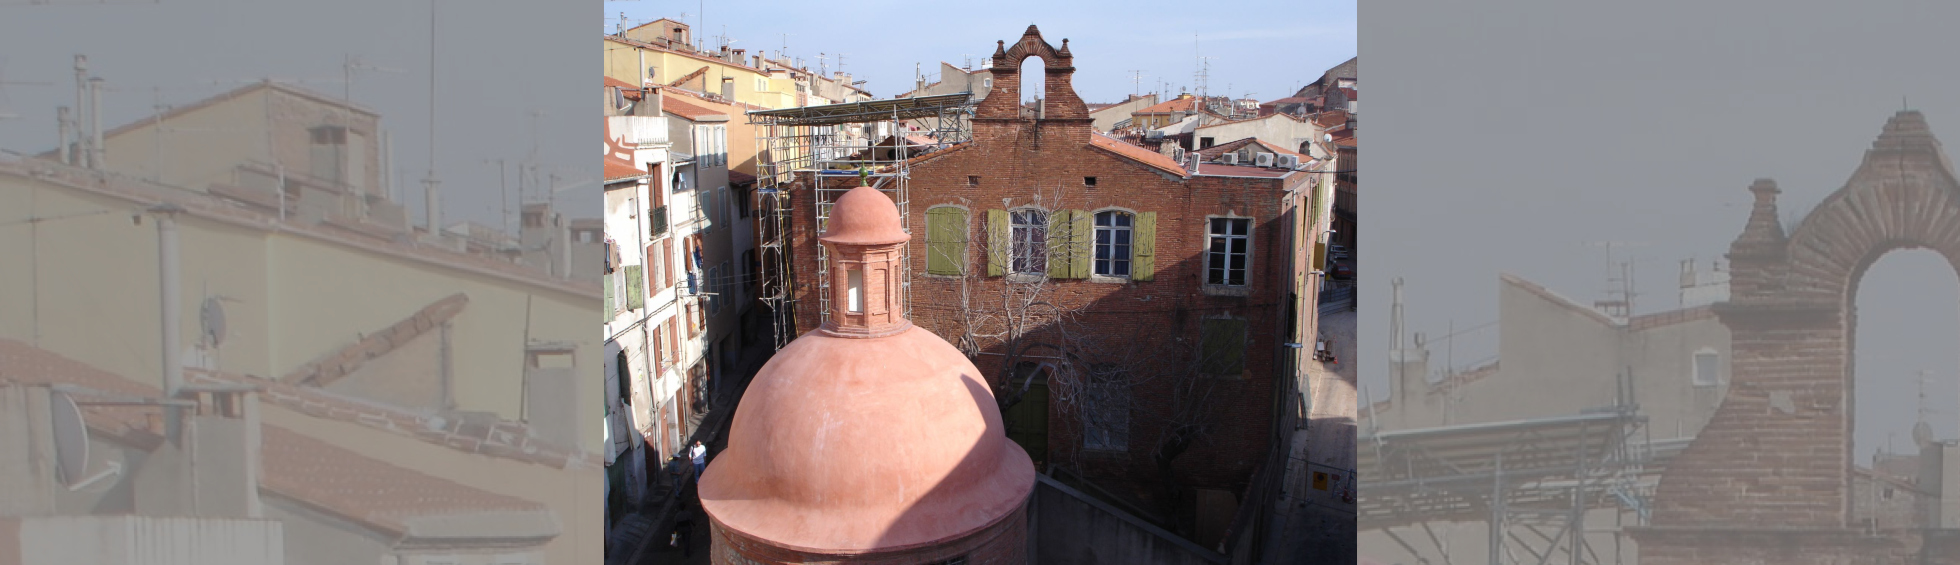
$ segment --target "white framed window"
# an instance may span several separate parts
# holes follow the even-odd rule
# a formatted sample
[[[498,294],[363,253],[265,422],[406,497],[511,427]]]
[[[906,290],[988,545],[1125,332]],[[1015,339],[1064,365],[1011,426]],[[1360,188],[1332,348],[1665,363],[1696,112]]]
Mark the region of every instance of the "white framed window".
[[[1696,386],[1715,386],[1721,382],[1721,354],[1712,348],[1703,348],[1692,354],[1692,383]]]
[[[1116,210],[1097,212],[1094,218],[1095,240],[1094,274],[1103,276],[1126,277],[1130,275],[1133,225],[1133,215],[1127,212]]]
[[[863,271],[859,269],[849,269],[847,273],[847,312],[854,313],[862,313],[864,309],[864,288]]]
[[[1208,245],[1206,255],[1206,284],[1221,286],[1247,286],[1250,258],[1250,218],[1223,218],[1215,217],[1208,220]]]
[[[1012,272],[1018,274],[1036,274],[1045,273],[1047,269],[1047,245],[1048,211],[1030,208],[1010,211]]]

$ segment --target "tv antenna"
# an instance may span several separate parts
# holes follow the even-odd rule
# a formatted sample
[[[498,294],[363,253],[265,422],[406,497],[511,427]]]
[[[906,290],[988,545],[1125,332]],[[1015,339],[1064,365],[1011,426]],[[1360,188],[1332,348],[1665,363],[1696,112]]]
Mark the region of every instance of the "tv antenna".
[[[1145,70],[1130,70],[1131,76],[1133,83],[1133,96],[1140,96],[1140,90],[1141,78],[1145,75]]]
[[[1633,260],[1615,262],[1612,251],[1616,247],[1636,247],[1645,246],[1645,242],[1602,241],[1587,242],[1588,247],[1605,247],[1607,291],[1607,299],[1594,302],[1594,307],[1612,317],[1623,318],[1632,316],[1634,305]]]

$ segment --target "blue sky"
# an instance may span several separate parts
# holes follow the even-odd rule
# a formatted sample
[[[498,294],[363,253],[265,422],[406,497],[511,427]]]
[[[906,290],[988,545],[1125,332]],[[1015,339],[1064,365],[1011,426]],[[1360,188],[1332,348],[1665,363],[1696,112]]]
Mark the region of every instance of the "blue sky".
[[[1237,3],[1231,11],[1206,8],[1203,4],[1163,2],[1077,3],[1022,1],[936,4],[875,0],[844,5],[802,2],[609,0],[605,3],[604,32],[612,33],[623,12],[631,26],[667,16],[690,24],[704,41],[723,35],[733,39],[733,47],[775,53],[787,43],[789,56],[802,58],[814,70],[822,53],[830,70],[836,70],[835,54],[844,54],[843,70],[868,83],[863,87],[883,99],[912,88],[915,64],[930,75],[942,60],[959,66],[969,55],[975,65],[993,52],[996,40],[1015,41],[1031,23],[1040,27],[1045,39],[1058,46],[1066,37],[1074,57],[1076,91],[1086,102],[1119,101],[1136,90],[1151,91],[1169,81],[1171,93],[1193,86],[1199,56],[1210,57],[1210,93],[1251,94],[1262,101],[1286,96],[1357,53],[1356,3],[1352,0],[1293,2],[1260,1]],[[1144,73],[1138,88],[1131,73],[1140,69]]]

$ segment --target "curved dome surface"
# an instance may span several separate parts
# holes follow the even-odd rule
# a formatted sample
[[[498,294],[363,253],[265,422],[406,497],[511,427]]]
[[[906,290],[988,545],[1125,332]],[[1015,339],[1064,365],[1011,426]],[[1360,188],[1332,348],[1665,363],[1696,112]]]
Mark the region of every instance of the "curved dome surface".
[[[699,486],[703,509],[724,527],[792,549],[824,553],[859,553],[908,548],[949,539],[987,526],[1017,510],[1033,488],[1034,470],[1028,454],[1008,439],[995,400],[978,370],[954,347],[928,331],[915,327],[895,335],[868,339],[831,337],[816,331],[804,334],[775,355],[750,382],[731,425],[728,447],[709,466]]]
[[[875,245],[905,241],[910,237],[902,229],[898,210],[894,201],[876,189],[868,186],[859,186],[848,191],[833,204],[826,228],[820,239],[828,243],[854,245]]]

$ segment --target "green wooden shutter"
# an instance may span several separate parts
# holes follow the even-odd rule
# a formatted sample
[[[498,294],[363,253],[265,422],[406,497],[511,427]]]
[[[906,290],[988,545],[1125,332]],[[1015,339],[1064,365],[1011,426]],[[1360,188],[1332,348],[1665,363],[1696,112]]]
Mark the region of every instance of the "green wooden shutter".
[[[1093,222],[1093,213],[1088,211],[1076,210],[1070,212],[1072,222],[1070,236],[1073,247],[1070,259],[1070,278],[1085,279],[1092,273],[1095,236]]]
[[[1012,245],[1008,213],[1004,210],[988,210],[988,276],[1001,276],[1006,273]]]
[[[628,266],[626,273],[626,283],[628,296],[626,298],[627,310],[634,310],[643,308],[645,303],[644,278],[644,266],[640,265]]]
[[[1155,224],[1156,212],[1140,212],[1136,215],[1132,237],[1132,251],[1133,257],[1131,277],[1133,281],[1152,281],[1154,276],[1154,256],[1156,228]]]
[[[927,215],[928,261],[928,273],[936,275],[962,275],[965,264],[965,238],[967,231],[965,211],[958,208],[942,207],[929,210]]]
[[[602,285],[604,287],[605,315],[605,319],[608,323],[617,313],[617,308],[615,300],[614,285],[614,280],[615,274],[607,274],[603,276]]]
[[[1050,278],[1069,278],[1071,274],[1070,264],[1072,256],[1070,210],[1053,210],[1048,213],[1047,248],[1047,273]]]

